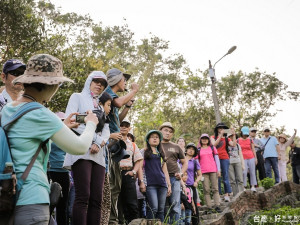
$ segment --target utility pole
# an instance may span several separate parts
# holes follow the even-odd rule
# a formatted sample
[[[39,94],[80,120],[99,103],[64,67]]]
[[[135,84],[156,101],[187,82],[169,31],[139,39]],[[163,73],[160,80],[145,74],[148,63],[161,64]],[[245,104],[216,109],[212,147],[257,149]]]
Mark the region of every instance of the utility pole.
[[[215,116],[216,122],[217,124],[221,122],[221,117],[220,113],[218,100],[216,92],[216,88],[215,84],[216,82],[215,69],[214,69],[216,64],[222,59],[226,56],[232,53],[232,52],[238,47],[234,46],[230,48],[227,53],[218,60],[212,67],[210,59],[209,61],[209,75],[211,79],[212,82],[211,87],[213,100],[214,106]]]

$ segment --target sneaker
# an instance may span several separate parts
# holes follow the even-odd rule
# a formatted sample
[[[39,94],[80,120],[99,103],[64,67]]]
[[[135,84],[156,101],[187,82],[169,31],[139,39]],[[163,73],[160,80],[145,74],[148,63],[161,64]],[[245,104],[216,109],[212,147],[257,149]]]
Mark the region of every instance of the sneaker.
[[[225,202],[230,202],[230,200],[229,196],[225,196],[224,198]]]
[[[251,191],[256,192],[257,192],[256,188],[254,186],[253,188],[252,186]]]
[[[215,207],[215,211],[218,213],[221,213],[223,211],[218,207],[219,206]]]

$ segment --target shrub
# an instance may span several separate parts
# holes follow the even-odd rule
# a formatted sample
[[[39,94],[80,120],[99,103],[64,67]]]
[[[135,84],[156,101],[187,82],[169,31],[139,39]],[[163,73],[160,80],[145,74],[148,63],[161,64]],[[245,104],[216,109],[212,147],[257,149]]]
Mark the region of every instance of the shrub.
[[[262,185],[265,189],[265,190],[269,189],[274,186],[274,182],[275,183],[273,179],[271,178],[265,177],[267,178],[265,178],[261,181]]]

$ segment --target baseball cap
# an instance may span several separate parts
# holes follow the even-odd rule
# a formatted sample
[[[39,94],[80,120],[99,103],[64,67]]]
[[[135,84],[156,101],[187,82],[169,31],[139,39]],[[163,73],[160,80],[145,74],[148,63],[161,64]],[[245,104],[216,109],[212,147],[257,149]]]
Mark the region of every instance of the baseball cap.
[[[10,59],[6,61],[3,67],[3,73],[6,74],[10,71],[16,70],[17,69],[21,67],[24,67],[22,68],[26,69],[26,65],[21,61],[17,59]]]
[[[258,130],[254,127],[251,127],[250,130],[250,132],[255,131],[256,131]]]
[[[125,118],[124,118],[120,124],[121,125],[123,123],[128,123],[130,126],[131,123],[129,119]]]
[[[268,130],[270,131],[271,130],[270,127],[264,127],[263,131]]]
[[[249,127],[245,126],[243,127],[242,127],[241,131],[243,134],[244,135],[249,135]]]
[[[109,70],[108,70],[107,74],[105,75],[107,75],[107,79],[109,86],[113,86],[119,82],[122,78],[123,75],[127,81],[128,80],[129,80],[131,76],[130,74],[124,73],[118,69],[114,68],[113,68]]]

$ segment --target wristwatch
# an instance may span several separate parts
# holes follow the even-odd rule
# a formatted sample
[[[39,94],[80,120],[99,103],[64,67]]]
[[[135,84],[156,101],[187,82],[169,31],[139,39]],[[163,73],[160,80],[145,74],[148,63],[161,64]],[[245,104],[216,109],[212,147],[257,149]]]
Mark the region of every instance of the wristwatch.
[[[134,170],[132,170],[134,176],[135,174],[136,176],[136,171]]]

